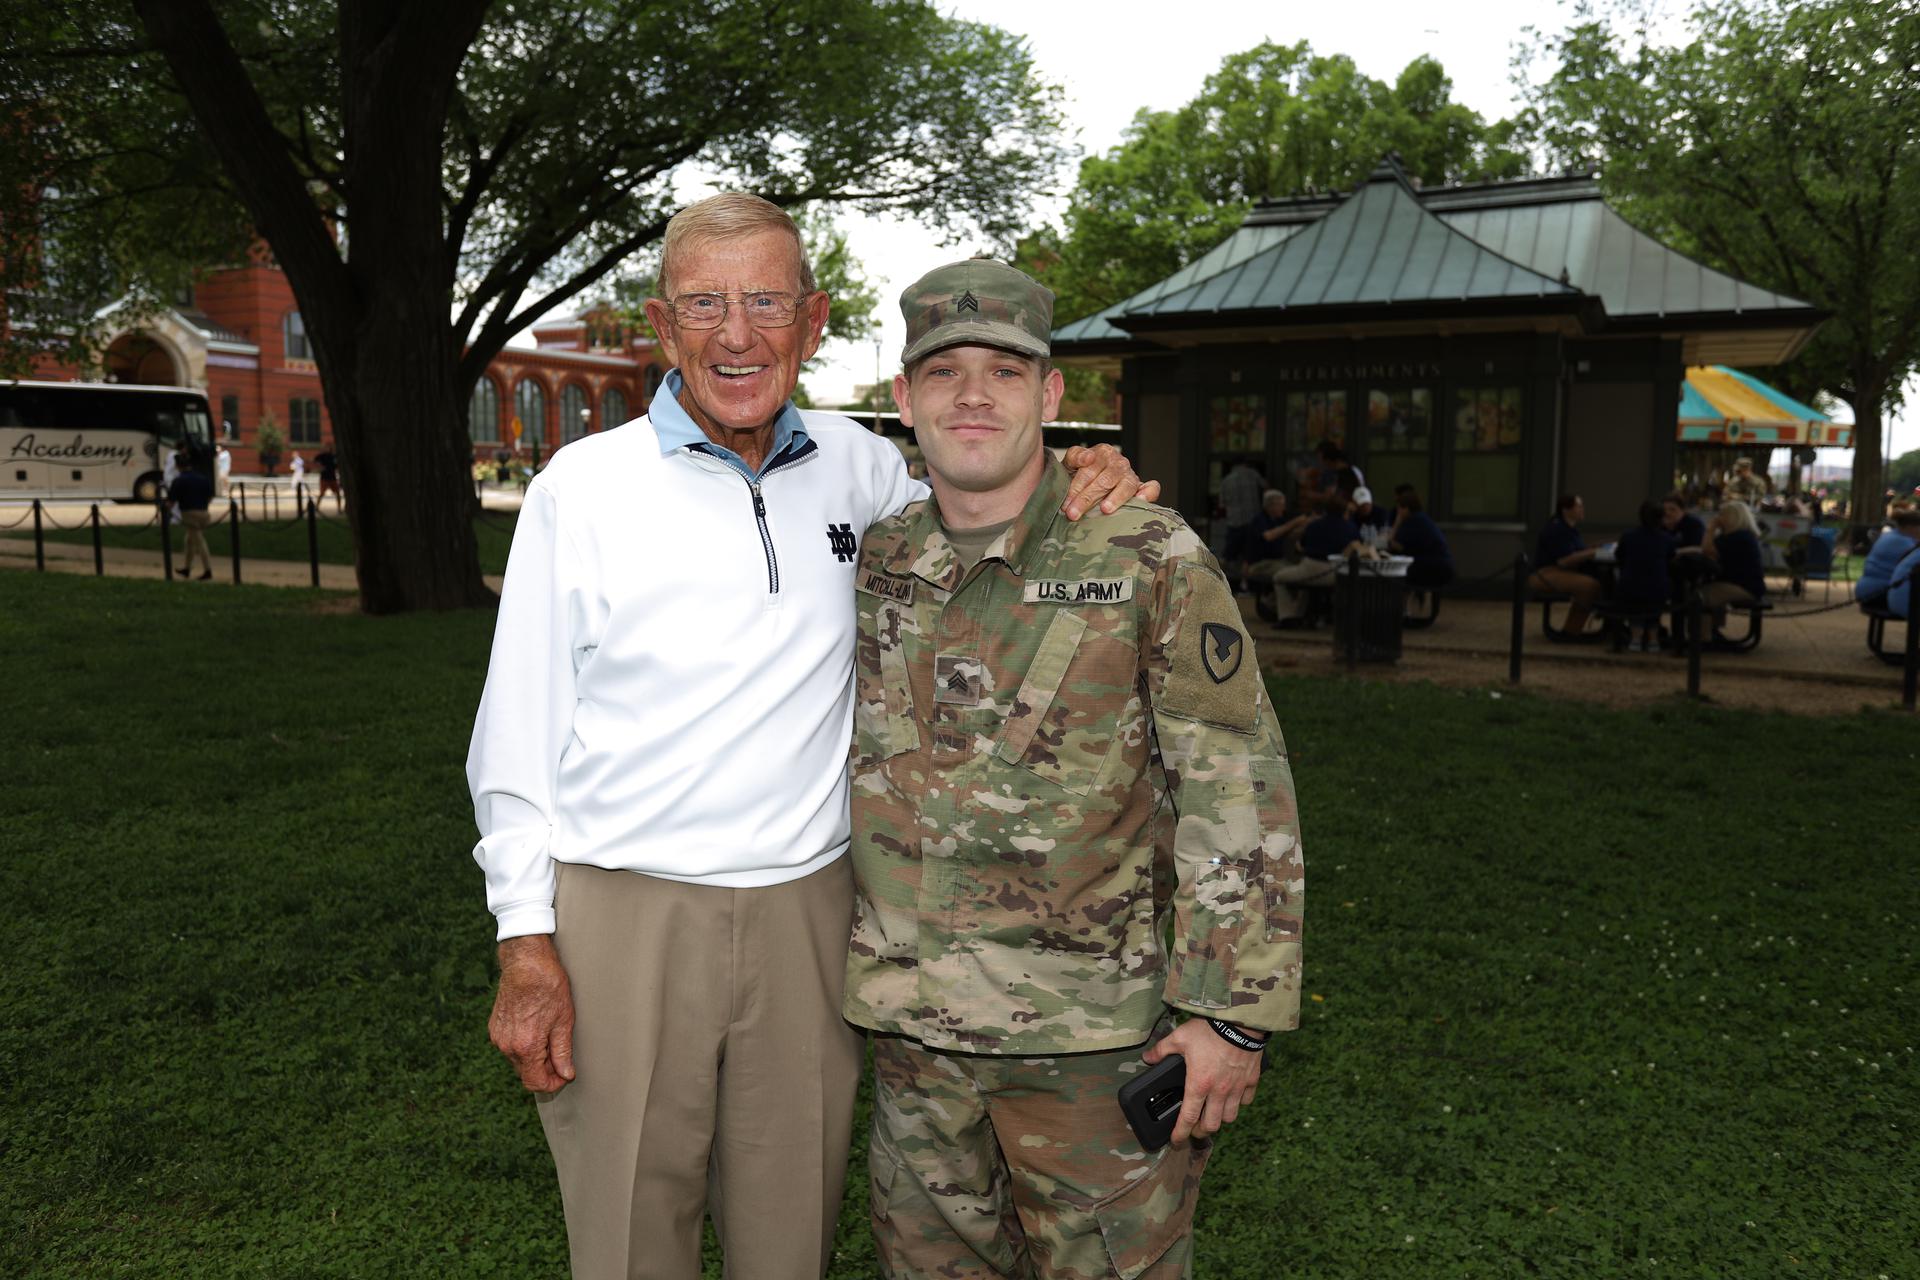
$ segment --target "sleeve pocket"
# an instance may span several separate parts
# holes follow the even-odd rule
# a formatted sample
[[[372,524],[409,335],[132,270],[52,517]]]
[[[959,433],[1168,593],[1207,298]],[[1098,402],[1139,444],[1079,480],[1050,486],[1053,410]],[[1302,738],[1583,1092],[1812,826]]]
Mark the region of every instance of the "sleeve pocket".
[[[871,621],[863,614],[857,640],[854,727],[851,764],[855,770],[870,768],[885,760],[919,746],[918,728],[914,713],[898,605],[890,602],[875,607]]]

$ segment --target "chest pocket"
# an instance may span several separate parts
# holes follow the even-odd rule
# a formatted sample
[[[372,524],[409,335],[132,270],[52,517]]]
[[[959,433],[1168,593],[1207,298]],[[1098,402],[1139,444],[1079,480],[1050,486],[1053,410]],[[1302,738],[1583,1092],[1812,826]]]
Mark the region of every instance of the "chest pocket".
[[[1132,645],[1090,629],[1084,618],[1064,607],[1054,613],[1000,734],[996,754],[1001,761],[1019,764],[1070,793],[1085,795],[1095,786],[1115,749],[1120,714],[1133,698],[1137,661]]]
[[[859,596],[859,628],[857,639],[854,733],[851,764],[855,770],[872,767],[889,758],[920,746],[909,681],[901,605],[863,594]]]

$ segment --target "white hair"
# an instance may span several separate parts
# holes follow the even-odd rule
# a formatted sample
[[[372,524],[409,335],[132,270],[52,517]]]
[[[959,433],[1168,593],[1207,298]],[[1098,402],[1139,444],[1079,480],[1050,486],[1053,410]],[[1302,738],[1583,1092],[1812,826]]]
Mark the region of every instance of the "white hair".
[[[792,237],[799,266],[800,293],[812,294],[817,288],[798,226],[784,210],[755,194],[736,192],[710,196],[677,212],[669,222],[664,235],[658,287],[661,298],[670,298],[671,265],[679,253],[695,244],[743,238],[767,231],[781,231]]]

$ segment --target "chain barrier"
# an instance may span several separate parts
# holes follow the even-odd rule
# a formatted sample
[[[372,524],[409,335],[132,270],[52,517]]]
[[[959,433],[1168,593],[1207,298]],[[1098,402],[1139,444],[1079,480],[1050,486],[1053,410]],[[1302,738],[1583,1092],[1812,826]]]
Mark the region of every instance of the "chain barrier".
[[[25,508],[18,519],[8,524],[0,525],[0,530],[12,529],[23,525],[33,517],[33,507]]]
[[[1920,576],[1919,566],[1900,582],[1891,582],[1873,594],[1865,597],[1852,596],[1838,603],[1788,611],[1776,608],[1770,612],[1775,619],[1805,617],[1853,607],[1865,607],[1869,605],[1883,605],[1889,593],[1899,586],[1913,581]]]

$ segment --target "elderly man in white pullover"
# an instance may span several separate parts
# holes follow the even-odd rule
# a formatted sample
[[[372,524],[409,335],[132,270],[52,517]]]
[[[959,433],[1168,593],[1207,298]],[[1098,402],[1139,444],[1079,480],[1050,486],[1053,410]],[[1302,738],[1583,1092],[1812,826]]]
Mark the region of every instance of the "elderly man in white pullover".
[[[497,918],[501,976],[490,1032],[538,1103],[561,1183],[574,1277],[690,1279],[700,1273],[700,1218],[710,1209],[734,1280],[804,1280],[825,1270],[841,1195],[862,1042],[839,1014],[850,894],[846,760],[850,734],[854,564],[865,527],[924,494],[892,444],[843,417],[797,411],[789,399],[828,319],[791,219],[765,200],[726,194],[687,208],[670,223],[651,321],[675,365],[645,418],[567,445],[530,487],[513,542],[489,669],[468,760],[490,907]],[[1123,459],[1102,455],[1079,473],[1066,512],[1118,507],[1138,486]]]

